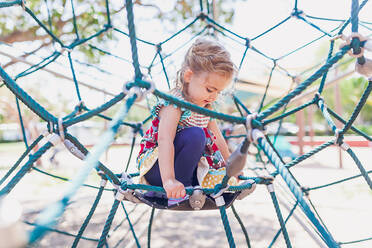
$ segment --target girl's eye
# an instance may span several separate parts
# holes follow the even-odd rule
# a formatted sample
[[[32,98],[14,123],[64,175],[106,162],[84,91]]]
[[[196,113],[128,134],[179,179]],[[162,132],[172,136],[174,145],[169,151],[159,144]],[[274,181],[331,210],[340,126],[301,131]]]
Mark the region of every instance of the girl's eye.
[[[214,91],[210,90],[212,89],[206,88],[208,93],[212,93]]]

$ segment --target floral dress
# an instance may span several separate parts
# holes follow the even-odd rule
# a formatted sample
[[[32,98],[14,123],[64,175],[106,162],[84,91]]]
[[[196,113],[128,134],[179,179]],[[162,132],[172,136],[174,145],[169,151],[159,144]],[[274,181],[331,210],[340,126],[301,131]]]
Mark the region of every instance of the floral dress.
[[[197,176],[199,184],[204,188],[214,188],[216,184],[220,183],[226,173],[225,162],[220,151],[214,141],[216,138],[211,131],[207,129],[208,124],[210,120],[210,117],[191,111],[187,109],[181,108],[182,113],[177,128],[176,132],[178,132],[185,128],[192,127],[199,127],[203,129],[206,137],[206,147],[198,164],[197,171]],[[158,145],[157,141],[158,137],[159,114],[160,110],[163,106],[167,106],[171,104],[170,102],[162,99],[154,107],[151,112],[154,118],[150,127],[145,134],[140,144],[140,151],[137,160],[138,168],[140,173],[139,178],[139,183],[148,184],[144,176],[152,167],[158,159]],[[176,88],[170,91],[171,95],[181,100],[185,101],[183,94],[179,89]],[[229,185],[236,185],[237,183],[236,178],[232,177],[229,181]],[[179,106],[172,105],[176,108]]]

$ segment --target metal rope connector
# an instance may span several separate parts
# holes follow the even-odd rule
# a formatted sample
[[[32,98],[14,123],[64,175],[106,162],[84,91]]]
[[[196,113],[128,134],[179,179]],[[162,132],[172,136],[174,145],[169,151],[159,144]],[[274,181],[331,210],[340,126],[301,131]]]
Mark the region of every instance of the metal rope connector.
[[[249,141],[249,142],[253,143],[253,135],[252,137],[253,130],[252,121],[257,118],[258,113],[255,112],[255,113],[248,114],[246,117],[246,120],[245,124],[247,129],[247,137]]]

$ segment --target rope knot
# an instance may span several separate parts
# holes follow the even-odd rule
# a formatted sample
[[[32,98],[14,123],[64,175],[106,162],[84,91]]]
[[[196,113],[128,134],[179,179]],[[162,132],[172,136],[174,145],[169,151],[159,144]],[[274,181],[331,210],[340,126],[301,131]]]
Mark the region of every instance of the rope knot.
[[[86,107],[86,106],[83,100],[79,101],[79,102],[75,107],[76,112],[77,110],[77,113],[81,113]]]
[[[198,16],[197,17],[201,19],[203,22],[205,20],[207,16],[204,12],[200,12]]]
[[[113,26],[110,24],[104,24],[103,26],[106,31],[109,31],[113,29]]]
[[[157,51],[159,54],[162,50],[162,43],[159,43],[155,45]]]
[[[249,48],[252,48],[251,41],[247,36],[245,39],[245,46]]]
[[[300,10],[296,8],[291,12],[291,16],[294,17],[298,18],[302,17],[302,19],[305,15],[304,11]]]
[[[139,134],[143,135],[143,128],[142,130],[143,125],[142,122],[138,122],[137,124],[136,122],[132,128],[134,134],[141,133]]]

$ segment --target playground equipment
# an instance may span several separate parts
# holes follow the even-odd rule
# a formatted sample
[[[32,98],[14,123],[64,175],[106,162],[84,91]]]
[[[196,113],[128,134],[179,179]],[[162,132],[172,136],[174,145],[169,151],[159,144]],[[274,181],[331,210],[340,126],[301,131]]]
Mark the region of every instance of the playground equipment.
[[[225,210],[231,206],[234,212],[233,203],[236,198],[242,198],[252,192],[257,185],[266,185],[270,194],[281,229],[287,247],[292,247],[289,235],[286,229],[286,223],[298,206],[302,210],[321,239],[327,247],[339,247],[346,242],[337,242],[307,197],[310,191],[331,185],[325,185],[312,188],[302,187],[292,174],[290,168],[318,152],[334,144],[338,145],[352,157],[361,173],[357,177],[362,176],[372,191],[371,178],[353,151],[343,140],[345,132],[350,129],[371,142],[372,138],[354,127],[353,123],[364,105],[372,89],[371,79],[349,119],[345,120],[325,105],[325,101],[321,96],[327,76],[327,72],[348,52],[358,57],[357,70],[366,75],[370,75],[370,60],[363,57],[363,47],[369,47],[370,42],[361,40],[357,35],[351,36],[340,50],[334,53],[335,38],[331,40],[328,57],[325,63],[313,74],[298,85],[284,97],[272,105],[264,109],[265,93],[257,113],[251,112],[238,98],[233,96],[236,107],[243,116],[237,117],[202,108],[179,100],[155,88],[153,83],[144,79],[138,59],[137,42],[144,42],[136,37],[132,1],[127,0],[126,5],[128,24],[128,34],[112,26],[109,13],[109,6],[107,0],[107,21],[102,30],[91,36],[77,39],[69,45],[64,44],[55,34],[38,19],[22,0],[14,1],[0,2],[0,7],[16,8],[20,4],[24,9],[61,48],[48,57],[12,78],[3,68],[0,68],[0,75],[6,87],[21,101],[46,123],[47,131],[39,136],[26,150],[15,164],[0,181],[1,186],[0,197],[8,195],[30,169],[35,168],[33,164],[50,148],[61,142],[77,157],[84,160],[84,165],[76,176],[67,183],[63,197],[58,201],[48,206],[41,212],[33,230],[27,236],[27,244],[33,244],[39,240],[57,224],[57,220],[64,212],[71,199],[82,185],[91,171],[95,169],[102,179],[96,199],[84,222],[75,237],[72,247],[76,247],[96,209],[102,194],[108,181],[113,185],[115,193],[114,201],[103,228],[99,239],[95,240],[98,247],[108,246],[107,239],[113,220],[119,206],[125,207],[125,201],[131,201],[137,204],[144,203],[152,207],[149,225],[149,242],[155,208],[163,209],[167,208],[161,195],[165,189],[148,185],[137,184],[132,181],[138,174],[128,174],[125,169],[120,175],[115,174],[106,166],[99,161],[100,156],[112,142],[121,125],[128,125],[138,135],[141,131],[141,127],[148,119],[140,123],[129,123],[123,121],[136,101],[150,94],[170,101],[178,106],[231,123],[245,125],[247,138],[232,155],[228,162],[227,173],[222,182],[212,189],[196,188],[186,189],[190,199],[170,208],[185,210],[219,209],[229,245],[235,248],[235,244]],[[74,48],[108,32],[110,29],[128,36],[130,40],[134,73],[134,80],[125,84],[122,92],[116,95],[109,101],[94,109],[89,109],[83,104],[77,79],[73,78],[79,103],[74,111],[60,119],[48,111],[22,89],[16,81],[34,72],[44,68],[64,53],[68,52],[71,69],[74,73],[73,62],[70,55]],[[317,105],[335,135],[334,139],[323,144],[286,164],[265,133],[265,125],[302,110],[311,105]],[[155,58],[159,56],[161,62],[164,66],[161,48],[165,43],[198,21],[205,21],[216,33],[229,34],[246,47],[239,66],[239,70],[245,58],[247,49],[251,49],[274,62],[273,71],[277,65],[277,59],[272,59],[254,47],[254,40],[294,17],[319,30],[324,36],[341,37],[345,28],[351,23],[353,34],[358,32],[358,13],[368,1],[364,1],[359,5],[358,0],[353,0],[350,19],[342,20],[343,24],[335,31],[337,35],[330,34],[311,22],[312,17],[297,8],[297,0],[293,11],[288,18],[254,38],[250,39],[233,32],[214,20],[204,9],[204,2],[200,1],[200,14],[187,26],[166,40],[158,44],[149,43],[158,48]],[[238,186],[227,186],[228,178],[237,174],[244,166],[248,143],[262,149],[276,171],[265,176],[249,177],[239,177],[245,182]],[[101,137],[100,141],[90,152],[73,136],[68,131],[69,127],[97,115],[111,120],[110,126]],[[281,176],[296,202],[288,216],[283,218],[273,185],[275,178]],[[287,104],[320,77],[322,78],[317,92],[310,101],[294,109],[286,110]],[[116,104],[121,104],[120,108],[112,119],[100,113]],[[30,152],[42,140],[47,141],[33,154],[27,160],[20,169],[16,169]],[[337,128],[331,116],[345,124],[341,129]],[[236,214],[245,235],[249,248],[250,242],[244,226]],[[354,179],[354,176],[333,183],[338,183]],[[284,112],[273,117],[269,117],[284,108]],[[161,193],[150,196],[142,191]],[[360,242],[372,239],[366,238],[352,242]],[[139,247],[136,235],[132,236]],[[134,235],[131,222],[128,223]],[[277,235],[270,246],[276,241]]]

